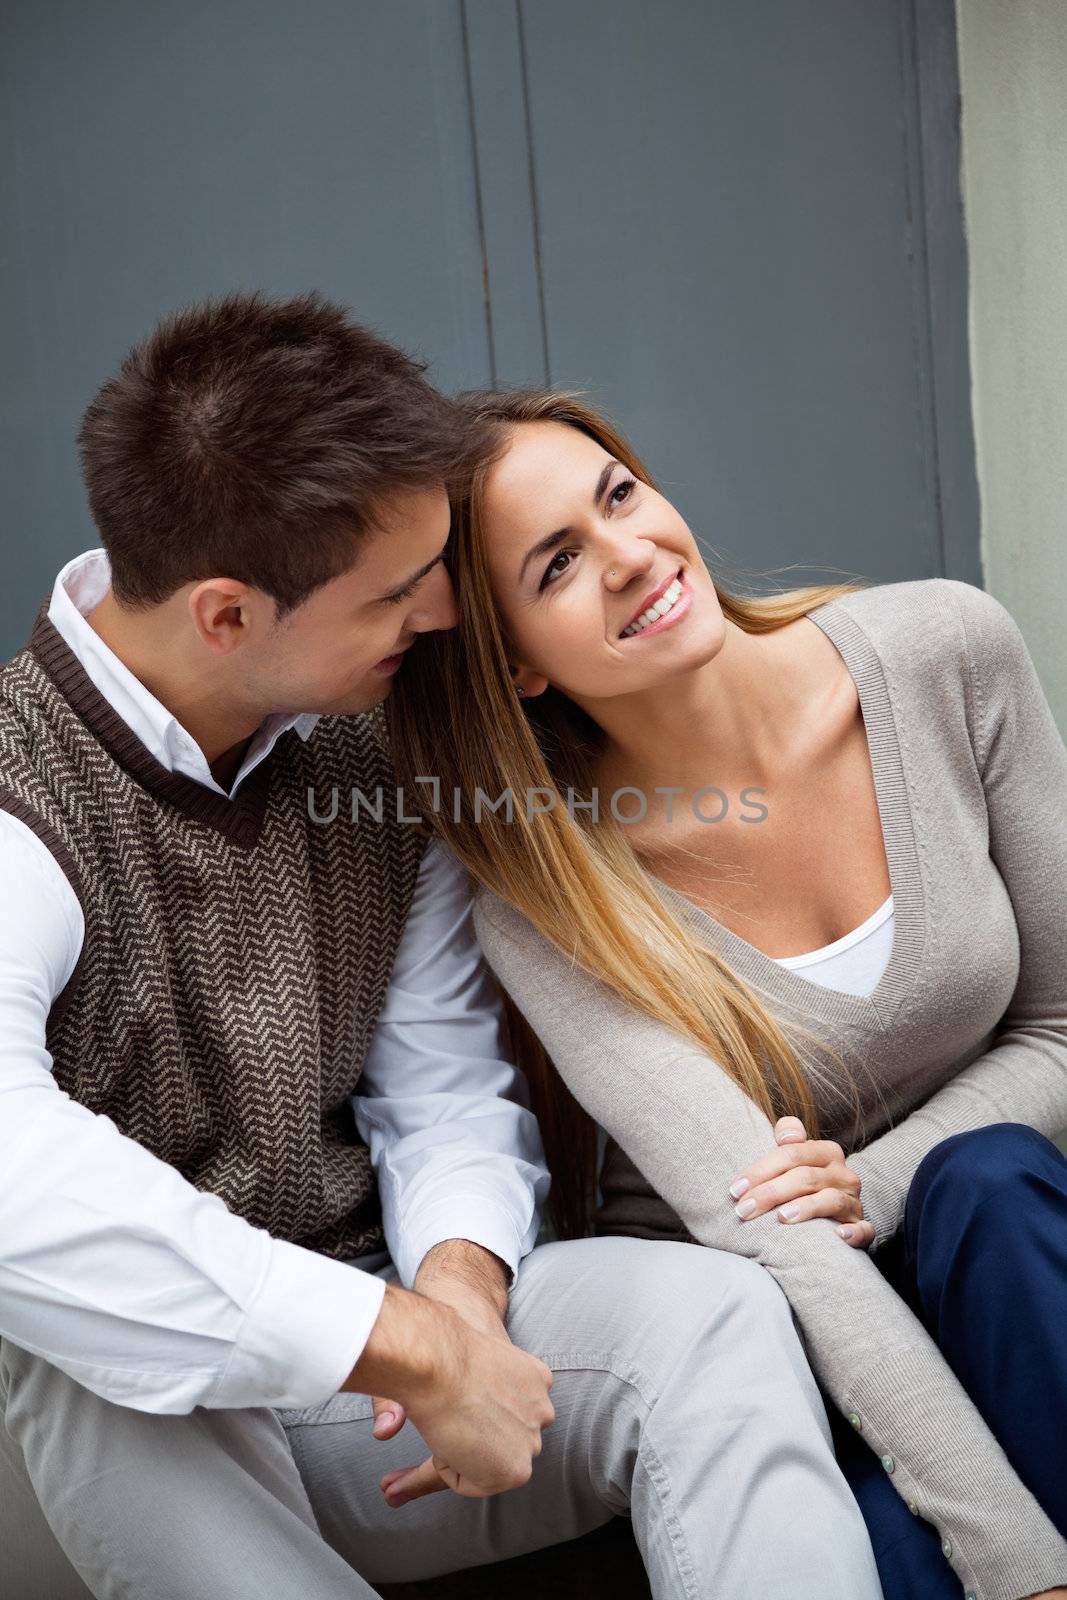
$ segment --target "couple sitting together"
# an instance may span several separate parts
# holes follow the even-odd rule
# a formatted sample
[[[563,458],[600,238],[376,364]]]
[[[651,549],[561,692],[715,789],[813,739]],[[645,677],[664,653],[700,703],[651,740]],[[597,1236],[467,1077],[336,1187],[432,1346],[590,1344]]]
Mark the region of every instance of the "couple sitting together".
[[[78,442],[101,545],[66,564],[0,685],[0,1590],[12,1600],[82,1595],[160,1600],[337,1600],[542,1548],[628,1515],[656,1600],[1009,1600],[1067,1594],[1067,1161],[1052,1141],[1067,1124],[1067,754],[1016,623],[992,595],[950,578],[810,587],[753,598],[729,589],[628,444],[573,393],[437,394],[417,364],[316,295],[281,302],[251,293],[208,302],[162,321],[91,402]],[[558,1237],[536,1244],[546,1202]]]

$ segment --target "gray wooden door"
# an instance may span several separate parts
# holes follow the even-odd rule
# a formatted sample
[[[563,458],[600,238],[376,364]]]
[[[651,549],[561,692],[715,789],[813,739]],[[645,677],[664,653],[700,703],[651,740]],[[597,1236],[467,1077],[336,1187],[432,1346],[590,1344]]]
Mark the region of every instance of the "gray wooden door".
[[[619,419],[717,560],[774,575],[780,586],[854,571],[881,580],[943,573],[979,582],[977,504],[968,403],[964,250],[957,175],[955,43],[950,0],[452,0],[189,0],[171,7],[131,1],[7,0],[0,57],[6,116],[0,175],[6,246],[0,257],[3,585],[0,601],[0,660],[17,647],[59,564],[97,540],[83,503],[72,440],[94,388],[163,310],[236,285],[286,293],[316,286],[426,360],[442,387],[546,382],[586,388]]]

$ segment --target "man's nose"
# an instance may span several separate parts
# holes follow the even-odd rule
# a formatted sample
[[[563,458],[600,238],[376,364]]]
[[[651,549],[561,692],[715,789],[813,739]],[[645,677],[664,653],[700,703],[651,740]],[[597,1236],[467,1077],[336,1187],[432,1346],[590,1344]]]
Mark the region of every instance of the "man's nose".
[[[449,574],[443,563],[439,564],[427,578],[418,609],[410,614],[407,621],[413,631],[417,632],[452,629],[458,622],[458,609],[453,585]]]

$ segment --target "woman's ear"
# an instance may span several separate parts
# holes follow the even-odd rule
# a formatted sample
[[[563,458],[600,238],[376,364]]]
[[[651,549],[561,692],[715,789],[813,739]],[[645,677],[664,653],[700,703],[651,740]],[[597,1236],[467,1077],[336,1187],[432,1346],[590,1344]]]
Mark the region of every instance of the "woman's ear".
[[[513,686],[519,696],[528,699],[537,697],[544,693],[548,685],[548,680],[542,675],[534,673],[525,668],[509,664],[509,671],[512,677]]]

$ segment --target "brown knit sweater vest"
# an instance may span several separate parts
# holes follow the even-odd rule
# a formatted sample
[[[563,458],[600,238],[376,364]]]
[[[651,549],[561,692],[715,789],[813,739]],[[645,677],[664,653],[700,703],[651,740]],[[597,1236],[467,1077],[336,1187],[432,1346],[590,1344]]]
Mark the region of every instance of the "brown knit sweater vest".
[[[58,1085],[259,1228],[339,1260],[382,1247],[380,1212],[369,1152],[356,1133],[349,1105],[387,989],[426,840],[421,828],[396,820],[396,787],[380,714],[322,717],[306,742],[290,729],[230,799],[160,765],[99,693],[42,609],[28,645],[0,671],[0,806],[33,828],[66,874],[85,913],[85,938],[78,966],[49,1016],[47,1040]],[[352,787],[372,800],[382,786],[382,823],[362,807],[352,823]],[[329,816],[333,786],[339,791],[336,820],[316,823],[309,812]]]

